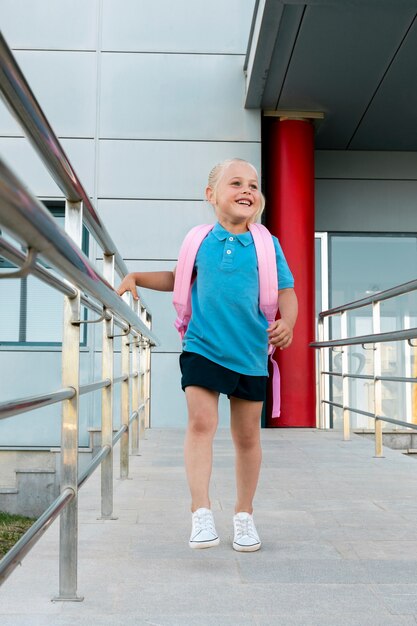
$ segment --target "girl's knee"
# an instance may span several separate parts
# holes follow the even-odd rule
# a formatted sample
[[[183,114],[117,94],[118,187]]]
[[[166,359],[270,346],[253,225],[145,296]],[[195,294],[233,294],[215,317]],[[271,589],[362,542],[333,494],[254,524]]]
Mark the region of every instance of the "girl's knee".
[[[195,411],[192,415],[189,415],[188,426],[189,431],[194,435],[207,436],[214,436],[217,426],[217,418],[210,416],[203,410],[199,411]]]
[[[242,450],[252,450],[260,447],[260,437],[259,428],[255,428],[242,431],[235,432],[233,435],[235,446]]]

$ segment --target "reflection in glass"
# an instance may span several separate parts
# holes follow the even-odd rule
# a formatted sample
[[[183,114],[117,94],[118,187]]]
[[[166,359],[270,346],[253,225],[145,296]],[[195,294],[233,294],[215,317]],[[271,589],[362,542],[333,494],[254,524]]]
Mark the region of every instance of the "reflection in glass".
[[[332,235],[330,239],[329,286],[331,308],[354,301],[417,278],[417,236]],[[382,408],[384,415],[403,420],[413,417],[417,420],[417,398],[416,385],[393,382],[382,382],[383,399]],[[417,292],[381,302],[381,332],[417,327]],[[416,349],[408,346],[407,342],[391,342],[382,346],[382,376],[416,376]],[[350,379],[350,406],[372,412],[374,408],[372,380]],[[373,376],[373,347],[353,346],[349,348],[349,373]],[[372,305],[348,313],[348,336],[372,334]],[[352,428],[374,428],[374,420],[351,413]],[[332,377],[332,398],[334,402],[342,402],[342,378]],[[337,315],[330,324],[330,337],[340,338],[340,319]],[[341,353],[332,352],[331,366],[334,371],[341,371]],[[341,411],[333,411],[333,426],[341,429]]]

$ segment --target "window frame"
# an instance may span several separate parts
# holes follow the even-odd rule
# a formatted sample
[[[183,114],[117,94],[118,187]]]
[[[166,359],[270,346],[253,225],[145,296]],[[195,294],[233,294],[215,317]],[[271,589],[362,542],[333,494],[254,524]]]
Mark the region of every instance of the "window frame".
[[[0,349],[20,348],[51,348],[60,349],[62,346],[62,341],[58,342],[50,341],[26,341],[27,329],[27,276],[20,279],[19,319],[19,328],[18,333],[19,339],[16,341],[2,341],[0,332]],[[43,201],[44,205],[54,218],[65,218],[65,202],[59,201]],[[83,224],[82,239],[82,251],[88,257],[90,248],[90,235],[88,229]],[[81,335],[80,348],[87,348],[87,324],[82,324]],[[0,268],[17,269],[11,262],[0,256]],[[87,310],[84,306],[82,310],[83,319],[87,320],[88,314]],[[26,248],[22,247],[23,251]]]

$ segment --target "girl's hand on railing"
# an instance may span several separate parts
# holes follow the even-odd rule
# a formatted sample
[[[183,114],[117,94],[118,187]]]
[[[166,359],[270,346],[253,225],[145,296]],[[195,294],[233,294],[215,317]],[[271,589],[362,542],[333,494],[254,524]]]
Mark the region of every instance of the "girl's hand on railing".
[[[130,292],[134,300],[138,300],[139,299],[136,288],[136,281],[133,273],[126,275],[117,289],[117,293],[121,296],[126,292]]]

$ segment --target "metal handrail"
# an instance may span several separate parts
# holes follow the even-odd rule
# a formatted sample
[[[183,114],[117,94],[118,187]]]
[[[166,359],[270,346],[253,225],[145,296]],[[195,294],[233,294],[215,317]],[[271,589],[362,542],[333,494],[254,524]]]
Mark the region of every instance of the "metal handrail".
[[[66,400],[71,399],[75,396],[76,392],[74,388],[67,388],[47,394],[27,397],[0,403],[0,419],[3,419],[50,405]]]
[[[107,445],[101,447],[100,451],[96,454],[91,462],[84,471],[83,471],[78,480],[78,488],[81,488],[83,485],[92,474],[96,468],[100,465],[103,459],[110,454],[111,450],[111,446],[107,444]]]
[[[157,338],[98,272],[74,242],[59,226],[43,205],[33,196],[4,163],[0,160],[0,222],[26,245],[34,249],[54,267],[60,271],[70,281],[101,302],[107,308],[123,319],[141,334],[150,339],[153,345],[159,345]]]
[[[77,542],[78,489],[101,463],[101,519],[113,519],[113,446],[120,440],[120,478],[128,478],[130,440],[132,444],[132,454],[139,454],[139,434],[149,422],[150,392],[150,347],[159,343],[152,331],[150,313],[142,297],[130,307],[113,289],[116,268],[123,276],[128,272],[126,266],[100,219],[0,32],[0,91],[49,171],[66,197],[65,233],[42,204],[27,189],[11,170],[0,159],[0,223],[29,251],[27,256],[0,237],[0,252],[22,270],[0,274],[0,279],[19,278],[31,273],[64,294],[64,328],[62,344],[62,389],[52,393],[29,397],[0,404],[0,419],[62,401],[61,450],[61,494],[48,508],[0,562],[0,584],[7,577],[55,518],[60,514],[59,595],[55,600],[81,600],[77,593]],[[102,389],[101,418],[102,448],[82,474],[78,477],[79,396]],[[80,386],[80,325],[102,323],[102,380]],[[88,227],[103,250],[103,278],[81,251],[83,215]],[[121,426],[113,438],[113,392],[116,383],[121,383]],[[113,377],[114,340],[121,336],[122,376]],[[82,305],[99,314],[96,319],[82,319]],[[57,277],[36,261],[40,256],[62,276]],[[122,334],[114,334],[114,324],[122,328]],[[135,410],[130,413],[130,403]]]
[[[6,103],[17,120],[53,178],[67,199],[71,201],[82,201],[85,209],[84,217],[89,229],[102,248],[104,253],[110,255],[115,255],[116,267],[123,276],[128,273],[127,267],[117,248],[91,202],[55,133],[51,127],[4,38],[0,31],[0,88]]]
[[[44,394],[26,397],[0,403],[0,419],[3,419],[25,413],[73,398],[76,392],[73,388],[68,388]],[[79,395],[84,395],[91,392],[110,386],[112,383],[109,378],[95,382],[79,386]],[[113,379],[114,385],[125,381],[130,377],[126,374]]]
[[[417,383],[417,378],[413,377],[382,376],[363,375],[353,374],[348,374],[350,373],[343,374],[339,372],[327,371],[323,370],[321,373],[325,375],[355,379],[372,380],[380,380],[384,382],[400,382]]]
[[[417,338],[417,328],[413,328],[381,333],[381,324],[380,303],[385,300],[409,293],[417,290],[417,279],[384,291],[376,293],[371,296],[319,313],[318,330],[319,341],[314,342],[309,345],[319,350],[319,426],[325,428],[327,422],[324,407],[329,406],[337,407],[343,409],[343,431],[345,440],[350,440],[350,412],[364,415],[375,420],[375,457],[382,457],[383,444],[382,435],[382,421],[417,430],[417,425],[401,420],[382,415],[382,382],[386,381],[401,382],[412,384],[417,384],[417,378],[409,376],[382,376],[381,343],[396,341],[407,341],[410,346],[417,346],[413,341]],[[364,379],[373,381],[374,395],[374,412],[365,411],[349,405],[349,379]],[[372,344],[373,360],[373,376],[354,374],[348,371],[348,346],[361,345],[365,348],[366,344]],[[373,330],[371,334],[353,337],[347,337],[347,312],[372,304],[372,320]],[[326,377],[342,377],[342,403],[333,402],[326,397],[327,388],[324,381]],[[325,349],[333,349],[337,347],[342,347],[342,372],[336,372],[329,371],[323,366],[326,362]],[[325,324],[326,318],[341,314],[341,338],[329,340],[324,334],[329,331],[329,326]]]
[[[111,380],[109,379],[104,379],[99,381],[83,385],[80,385],[79,390],[79,395],[81,395],[89,393],[93,391],[95,391],[111,385]]]
[[[4,582],[31,549],[41,537],[70,501],[74,499],[75,495],[74,489],[67,488],[60,493],[57,498],[44,512],[10,550],[6,554],[0,562],[0,585]]]
[[[310,343],[310,346],[315,348],[332,347],[340,347],[354,345],[372,344],[403,340],[409,340],[417,337],[417,328],[412,328],[410,329],[372,334],[354,337],[335,340],[330,340]],[[351,310],[353,309],[344,309],[344,311]],[[416,289],[417,287],[417,280],[416,282]]]
[[[64,294],[70,297],[75,297],[77,292],[75,288],[67,282],[59,277],[53,274],[48,270],[36,262],[33,266],[31,273],[44,282]],[[26,260],[25,254],[15,248],[8,242],[1,237],[0,238],[0,255],[9,260],[10,262],[19,267],[23,266]]]
[[[334,315],[346,311],[364,307],[372,304],[375,302],[379,302],[411,292],[417,290],[417,280],[413,280],[386,290],[381,291],[361,299],[324,311],[319,313],[319,318],[322,318]]]

